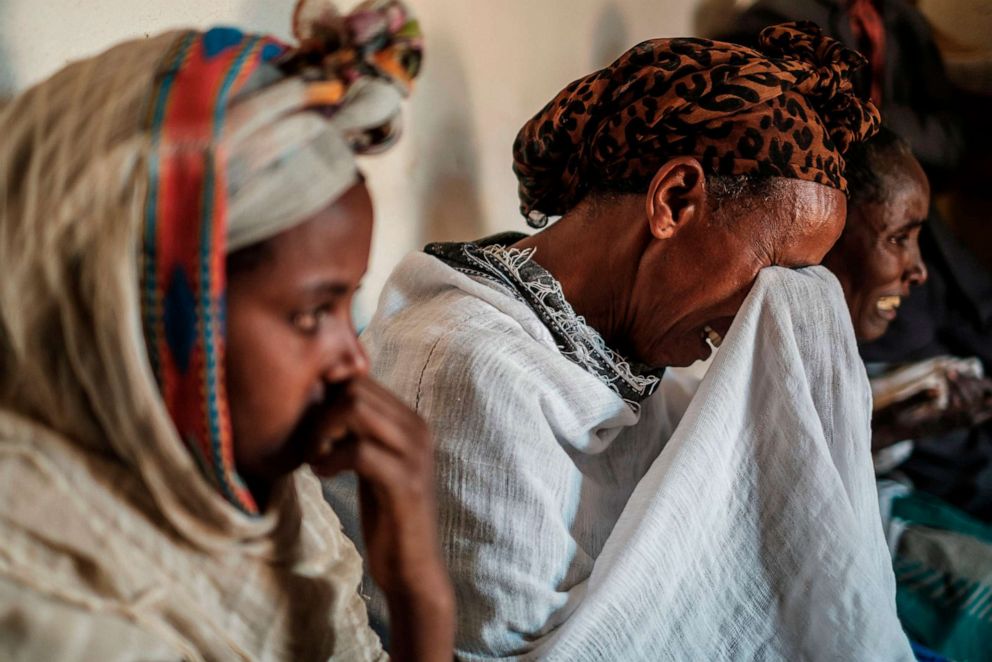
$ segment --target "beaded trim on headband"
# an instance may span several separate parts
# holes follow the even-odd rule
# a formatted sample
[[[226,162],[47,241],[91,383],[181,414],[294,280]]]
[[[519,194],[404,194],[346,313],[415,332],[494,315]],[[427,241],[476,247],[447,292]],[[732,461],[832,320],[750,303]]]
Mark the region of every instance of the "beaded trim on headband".
[[[144,330],[151,363],[168,410],[181,437],[204,472],[227,500],[249,515],[259,512],[255,501],[236,470],[224,374],[225,326],[226,189],[224,155],[211,146],[197,151],[169,149],[174,143],[194,141],[207,146],[216,145],[223,128],[227,102],[260,64],[283,55],[285,47],[272,39],[246,35],[234,29],[215,29],[205,33],[188,32],[178,39],[159,72],[149,108],[148,126],[152,141],[142,255],[142,309]]]

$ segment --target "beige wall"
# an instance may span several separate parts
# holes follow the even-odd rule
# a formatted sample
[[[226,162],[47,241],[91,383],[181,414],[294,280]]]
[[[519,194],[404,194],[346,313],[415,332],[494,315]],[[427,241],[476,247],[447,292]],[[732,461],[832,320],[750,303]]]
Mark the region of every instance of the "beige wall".
[[[429,240],[474,238],[495,231],[527,228],[518,212],[509,150],[519,126],[568,82],[610,61],[628,47],[645,38],[691,34],[696,0],[411,0],[428,36],[425,70],[407,110],[405,137],[393,152],[368,160],[365,165],[377,204],[378,221],[371,269],[359,307],[360,317],[366,317],[387,274],[402,255]],[[40,80],[69,61],[93,53],[115,42],[180,26],[204,27],[224,23],[287,37],[288,17],[294,0],[0,0],[0,93],[20,89]],[[728,7],[734,2],[717,0],[708,4]]]

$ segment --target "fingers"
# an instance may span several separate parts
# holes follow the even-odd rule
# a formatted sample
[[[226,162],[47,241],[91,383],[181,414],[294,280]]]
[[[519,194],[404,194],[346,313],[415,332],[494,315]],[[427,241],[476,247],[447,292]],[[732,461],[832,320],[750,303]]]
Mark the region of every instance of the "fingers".
[[[957,374],[948,378],[949,392],[948,418],[953,420],[962,426],[978,425],[988,420],[992,414],[992,380]]]
[[[364,398],[357,398],[351,413],[350,422],[355,433],[374,440],[398,455],[410,457],[422,455],[430,451],[430,437],[426,424],[418,417],[407,409],[397,410],[388,403]]]
[[[310,464],[319,463],[336,448],[352,436],[349,420],[352,403],[345,390],[339,390],[327,404],[321,404],[308,414],[308,420],[302,425],[299,434],[305,447],[304,455],[305,461]]]
[[[314,458],[307,461],[318,476],[330,477],[347,470],[352,470],[356,463],[360,440],[356,437],[350,436],[332,445],[327,452],[316,454]]]
[[[948,384],[951,391],[959,394],[965,399],[971,402],[979,402],[987,398],[989,394],[992,394],[992,380],[965,375],[956,375],[954,378],[948,377]]]
[[[382,386],[367,377],[350,382],[347,394],[350,399],[350,407],[347,411],[346,418],[352,432],[362,437],[368,437],[402,455],[412,452],[422,453],[430,444],[430,437],[426,423],[411,409]]]
[[[929,426],[937,424],[944,415],[943,411],[938,409],[929,403],[925,403],[917,406],[905,409],[897,415],[896,420],[899,427],[909,431],[916,431]]]
[[[428,428],[419,416],[384,388],[370,379],[360,379],[352,382],[321,415],[307,457],[317,474],[327,476],[349,469],[375,483],[396,481],[408,483],[409,488],[419,487],[413,483],[422,483],[431,477],[433,448]]]
[[[372,413],[393,422],[405,431],[426,434],[427,426],[419,415],[393,394],[380,384],[369,378],[363,378],[353,382],[350,390],[357,402],[368,407],[367,413]]]

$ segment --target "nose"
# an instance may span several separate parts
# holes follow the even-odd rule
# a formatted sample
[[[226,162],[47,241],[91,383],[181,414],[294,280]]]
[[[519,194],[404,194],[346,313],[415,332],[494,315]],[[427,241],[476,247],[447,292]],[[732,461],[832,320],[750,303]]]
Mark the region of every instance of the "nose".
[[[324,374],[324,378],[327,382],[336,383],[347,381],[354,378],[367,376],[370,368],[370,362],[366,352],[354,330],[350,329],[341,340],[337,352],[334,352],[327,368]]]
[[[927,269],[921,255],[918,246],[912,256],[906,275],[906,279],[910,285],[921,285],[926,282],[928,275]]]

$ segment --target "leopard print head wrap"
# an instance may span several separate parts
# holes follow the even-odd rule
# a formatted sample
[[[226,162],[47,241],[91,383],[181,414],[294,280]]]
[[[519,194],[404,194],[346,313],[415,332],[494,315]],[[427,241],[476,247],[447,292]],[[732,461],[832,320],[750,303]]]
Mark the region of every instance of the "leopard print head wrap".
[[[514,171],[518,178],[522,213],[533,227],[543,227],[548,217],[564,214],[595,187],[631,191],[645,189],[659,167],[674,156],[695,156],[709,174],[777,176],[815,181],[846,192],[843,154],[852,143],[863,141],[878,131],[880,116],[874,104],[855,95],[851,75],[866,62],[860,54],[823,35],[818,25],[804,21],[768,27],[761,33],[759,50],[697,38],[653,39],[633,47],[611,65],[571,83],[522,128],[514,142]]]

